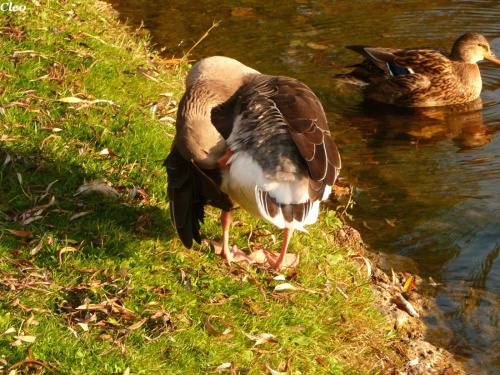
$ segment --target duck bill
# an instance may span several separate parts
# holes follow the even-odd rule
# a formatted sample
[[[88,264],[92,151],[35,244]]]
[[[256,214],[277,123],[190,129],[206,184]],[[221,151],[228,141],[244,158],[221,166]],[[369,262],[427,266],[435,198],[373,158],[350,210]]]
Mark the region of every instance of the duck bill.
[[[495,63],[498,64],[500,64],[500,59],[496,57],[493,53],[491,53],[489,54],[484,56],[485,59]]]

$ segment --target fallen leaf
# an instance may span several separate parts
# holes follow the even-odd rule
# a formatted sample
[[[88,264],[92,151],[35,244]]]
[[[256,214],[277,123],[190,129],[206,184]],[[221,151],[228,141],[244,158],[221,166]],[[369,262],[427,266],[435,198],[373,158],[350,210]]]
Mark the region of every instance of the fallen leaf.
[[[88,324],[84,323],[77,323],[77,325],[79,325],[82,329],[83,331],[88,332],[89,328],[88,329]]]
[[[396,219],[392,220],[390,220],[386,218],[385,219],[386,223],[392,227],[394,228],[396,225]]]
[[[23,335],[19,336],[14,336],[15,339],[18,340],[25,342],[33,343],[36,339],[36,337],[34,336],[26,336]]]
[[[126,328],[130,330],[131,331],[140,328],[147,320],[147,318],[144,318],[140,320],[130,326]]]
[[[115,198],[119,197],[119,193],[113,188],[109,182],[104,179],[97,179],[90,182],[83,181],[85,182],[77,189],[77,193],[74,195],[83,194],[87,194],[93,192],[97,192],[103,195],[108,197]]]
[[[16,331],[14,327],[11,327],[9,328],[4,332],[0,335],[5,335],[13,333],[17,332]]]
[[[224,363],[218,366],[213,370],[218,371],[226,369],[231,368],[231,363]]]
[[[271,372],[272,375],[287,375],[287,373],[285,372],[280,372],[269,367],[266,368]]]
[[[14,235],[18,237],[25,238],[32,238],[33,236],[34,235],[30,232],[26,231],[21,231],[17,230],[7,229],[7,231]]]
[[[375,230],[369,226],[366,221],[363,221],[362,223],[364,227],[370,230]]]
[[[56,100],[65,103],[74,104],[76,103],[89,102],[86,100],[75,97],[67,97]]]
[[[2,166],[4,166],[8,164],[12,160],[10,155],[8,153],[6,157],[6,158]]]
[[[429,276],[429,283],[430,285],[435,287],[437,286],[444,285],[441,283],[436,283],[431,276],[430,278]]]
[[[371,277],[372,271],[371,265],[369,260],[366,258],[360,255],[355,255],[351,257],[354,259],[359,259],[363,260],[366,266],[367,270],[367,276],[370,277]]]
[[[406,311],[410,316],[414,317],[419,318],[419,315],[411,304],[411,303],[406,300],[400,293],[396,293],[395,296],[394,300],[397,306],[404,311]]]
[[[41,249],[44,241],[45,235],[44,235],[36,247],[31,250],[30,255],[36,255]]]
[[[318,44],[313,42],[309,42],[305,44],[310,48],[317,50],[326,50],[330,48],[330,46],[326,45]]]
[[[210,318],[208,315],[205,321],[205,327],[209,333],[213,336],[219,336],[222,334],[216,330],[211,324],[210,322]]]
[[[100,155],[108,155],[116,157],[117,155],[116,153],[112,151],[109,147],[106,147],[100,151],[99,154]]]
[[[278,340],[274,335],[266,333],[262,333],[258,335],[253,335],[243,332],[246,337],[255,342],[254,346],[260,345],[269,342],[278,343]]]
[[[291,290],[295,290],[300,289],[288,283],[278,284],[274,289],[274,291]]]
[[[411,277],[407,279],[404,285],[403,290],[404,292],[408,292],[412,290],[417,290],[418,288],[414,281],[414,279],[415,278]]]
[[[78,213],[72,216],[69,220],[70,222],[79,218],[90,213],[92,213],[92,211],[84,211],[79,213]]]
[[[328,367],[326,363],[322,358],[318,357],[316,357],[316,361],[320,364],[327,370],[328,370]]]

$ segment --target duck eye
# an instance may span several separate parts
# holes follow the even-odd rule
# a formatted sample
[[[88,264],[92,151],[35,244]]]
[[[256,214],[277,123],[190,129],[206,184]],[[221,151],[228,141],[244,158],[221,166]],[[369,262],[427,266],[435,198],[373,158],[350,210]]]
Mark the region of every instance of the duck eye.
[[[479,48],[480,47],[481,47],[485,46],[481,43],[478,43]]]

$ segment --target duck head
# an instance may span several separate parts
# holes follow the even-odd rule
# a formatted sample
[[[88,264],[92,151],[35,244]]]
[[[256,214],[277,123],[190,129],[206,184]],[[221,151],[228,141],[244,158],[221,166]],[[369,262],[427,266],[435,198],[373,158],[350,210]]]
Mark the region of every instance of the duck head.
[[[480,34],[471,32],[463,35],[457,39],[452,48],[451,57],[452,60],[460,61],[471,64],[474,64],[481,60],[486,59],[500,65],[500,59],[497,58],[491,50],[488,42],[486,38]]]

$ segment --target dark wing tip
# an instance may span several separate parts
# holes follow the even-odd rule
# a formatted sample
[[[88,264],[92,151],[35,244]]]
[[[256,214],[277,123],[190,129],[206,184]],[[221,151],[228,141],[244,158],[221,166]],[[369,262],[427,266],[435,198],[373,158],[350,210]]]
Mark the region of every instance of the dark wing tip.
[[[176,147],[172,147],[171,152],[163,164],[167,168],[168,180],[168,195],[170,202],[171,216],[172,222],[181,240],[185,247],[191,248],[193,244],[193,240],[201,244],[200,223],[203,223],[205,214],[204,209],[205,205],[209,204],[227,211],[232,207],[232,203],[229,197],[221,191],[211,177],[206,174],[193,163],[183,159]]]

